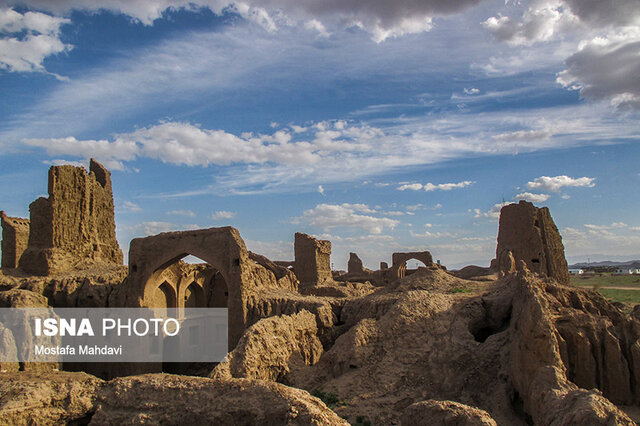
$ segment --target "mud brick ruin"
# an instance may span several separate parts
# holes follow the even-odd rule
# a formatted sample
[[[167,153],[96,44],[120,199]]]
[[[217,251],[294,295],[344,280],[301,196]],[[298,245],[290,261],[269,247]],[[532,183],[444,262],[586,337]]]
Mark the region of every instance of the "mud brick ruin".
[[[433,266],[433,259],[431,253],[427,251],[421,252],[401,252],[392,254],[392,262],[391,273],[394,278],[404,278],[406,275],[406,261],[413,259],[417,260],[421,262],[427,267]]]
[[[513,272],[519,263],[523,260],[529,270],[543,276],[551,277],[564,284],[569,283],[570,278],[561,236],[547,208],[536,208],[531,202],[521,201],[519,203],[504,206],[501,211],[499,226],[498,243],[496,252],[497,266],[503,273]]]
[[[294,242],[295,262],[294,270],[297,277],[303,286],[314,286],[333,279],[332,275],[330,258],[331,254],[331,242],[324,240],[318,240],[306,234],[300,233],[296,233]]]
[[[364,271],[362,260],[360,259],[356,253],[351,252],[350,257],[348,263],[348,273],[351,274],[362,274]]]
[[[21,218],[8,217],[4,211],[0,211],[0,217],[2,228],[2,241],[1,245],[2,251],[2,259],[1,264],[2,268],[17,268],[21,256],[27,248],[29,237],[29,226],[30,220]]]
[[[229,352],[223,362],[207,366],[187,365],[189,371],[174,371],[170,362],[49,364],[39,363],[2,363],[0,386],[0,424],[71,424],[138,424],[141,419],[154,424],[295,424],[338,425],[371,423],[413,425],[455,424],[502,425],[636,425],[623,409],[640,407],[640,305],[624,311],[595,291],[570,286],[562,239],[547,209],[523,202],[502,208],[496,256],[490,268],[471,265],[454,272],[434,263],[430,251],[394,252],[390,263],[381,262],[379,271],[366,269],[357,254],[350,253],[348,273],[331,271],[331,243],[300,233],[295,234],[294,261],[275,261],[248,251],[238,229],[226,227],[163,233],[130,241],[128,268],[122,265],[122,255],[115,238],[113,199],[109,172],[92,159],[89,173],[71,165],[49,169],[49,196],[31,203],[31,220],[2,217],[3,232],[0,307],[150,307],[154,308],[227,307]],[[7,324],[0,324],[0,345],[3,353],[18,349]],[[328,396],[347,403],[329,407],[309,393]],[[192,254],[205,263],[189,264],[181,260]],[[410,259],[423,263],[424,267],[406,268]]]
[[[23,271],[38,275],[47,275],[65,272],[86,261],[123,264],[123,256],[116,239],[114,215],[114,205],[110,172],[91,158],[89,173],[83,168],[67,165],[50,167],[48,179],[48,198],[39,198],[30,204],[30,228],[28,246],[19,260],[19,266]]]

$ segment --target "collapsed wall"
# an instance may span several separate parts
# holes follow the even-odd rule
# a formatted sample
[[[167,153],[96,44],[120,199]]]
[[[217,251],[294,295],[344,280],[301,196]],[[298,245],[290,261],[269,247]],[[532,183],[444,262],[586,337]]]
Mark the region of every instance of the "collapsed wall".
[[[528,270],[543,276],[547,276],[565,284],[569,282],[568,266],[564,254],[564,248],[560,234],[547,207],[537,208],[530,202],[521,201],[517,204],[512,204],[505,206],[501,209],[496,257],[498,270],[506,273],[513,272],[514,266],[524,261]]]
[[[27,219],[12,217],[7,216],[4,211],[0,211],[0,219],[2,227],[2,241],[1,245],[2,253],[1,268],[17,268],[20,258],[27,247],[29,238],[29,220]]]
[[[297,278],[303,286],[315,286],[327,281],[332,281],[332,275],[330,259],[331,253],[331,242],[326,240],[318,240],[306,234],[296,232],[294,245],[295,261],[294,271]]]
[[[20,260],[19,265],[25,272],[41,275],[47,275],[68,271],[84,261],[94,261],[122,265],[123,256],[116,239],[113,196],[110,172],[92,158],[88,174],[84,168],[67,165],[50,167],[48,179],[48,198],[39,198],[30,205],[31,220],[28,247]]]

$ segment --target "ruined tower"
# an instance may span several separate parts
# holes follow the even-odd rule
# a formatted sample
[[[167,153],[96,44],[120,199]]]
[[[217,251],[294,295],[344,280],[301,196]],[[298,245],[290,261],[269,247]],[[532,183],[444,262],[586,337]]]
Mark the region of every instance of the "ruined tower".
[[[569,274],[561,236],[547,208],[536,208],[531,202],[521,201],[517,204],[512,204],[505,206],[501,209],[496,257],[499,270],[507,273],[512,269],[514,260],[516,265],[522,260],[530,271],[556,279],[560,283],[569,283]],[[512,260],[509,255],[510,251],[513,258]]]
[[[350,257],[348,261],[348,273],[351,274],[362,274],[364,271],[364,269],[362,261],[358,256],[356,253],[351,252]]]
[[[2,253],[1,268],[17,268],[19,260],[21,256],[27,247],[29,236],[29,219],[11,217],[7,216],[4,211],[0,211],[0,219],[2,227],[2,244],[1,242]]]
[[[332,281],[332,274],[330,261],[331,249],[331,242],[326,240],[318,240],[306,234],[296,232],[294,244],[295,262],[294,270],[297,278],[303,286],[312,286],[320,284],[326,281]]]
[[[41,275],[45,275],[67,271],[86,261],[122,264],[123,256],[116,239],[114,215],[114,206],[110,171],[91,158],[89,174],[83,167],[76,167],[68,165],[51,167],[48,176],[48,198],[39,198],[29,205],[31,220],[28,247],[20,260],[19,266],[26,272]]]

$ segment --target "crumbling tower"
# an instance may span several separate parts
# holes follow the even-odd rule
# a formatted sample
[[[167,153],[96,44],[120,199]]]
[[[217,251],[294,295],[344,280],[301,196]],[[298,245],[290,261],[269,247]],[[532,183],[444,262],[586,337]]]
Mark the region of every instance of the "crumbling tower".
[[[1,268],[17,268],[21,256],[27,247],[29,238],[29,219],[11,217],[7,216],[4,211],[0,211],[0,219],[2,227],[2,241],[1,245],[2,251]]]
[[[501,210],[496,255],[498,269],[505,273],[512,271],[514,266],[524,261],[529,270],[543,276],[547,276],[555,279],[561,283],[567,284],[570,279],[561,236],[547,208],[536,208],[531,202],[521,201],[517,204],[505,205]]]
[[[296,233],[294,242],[295,264],[294,268],[295,274],[302,286],[314,286],[324,282],[333,280],[332,275],[330,259],[331,251],[331,242],[326,240],[318,240],[306,234],[300,233]]]
[[[348,261],[348,273],[351,274],[360,274],[364,273],[364,269],[362,261],[358,256],[356,253],[351,252],[350,257]]]
[[[39,198],[29,205],[31,220],[28,247],[20,260],[19,266],[26,272],[41,275],[64,272],[69,270],[86,261],[92,261],[105,263],[122,264],[123,256],[116,239],[114,213],[114,206],[110,172],[95,160],[91,159],[89,173],[82,167],[76,167],[68,165],[50,167],[48,179],[48,198]]]

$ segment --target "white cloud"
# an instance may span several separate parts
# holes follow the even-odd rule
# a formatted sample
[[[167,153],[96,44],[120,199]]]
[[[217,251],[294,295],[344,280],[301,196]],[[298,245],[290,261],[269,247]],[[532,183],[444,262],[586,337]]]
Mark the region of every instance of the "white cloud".
[[[122,205],[122,209],[126,211],[133,211],[135,212],[140,211],[142,210],[140,206],[130,201],[125,201]]]
[[[364,127],[348,127],[341,132],[335,131],[322,131],[314,133],[314,140],[291,142],[292,135],[284,130],[279,130],[270,135],[245,134],[237,136],[222,130],[211,130],[203,129],[188,123],[168,122],[145,128],[139,129],[131,133],[117,135],[112,142],[105,140],[78,140],[74,137],[43,139],[26,139],[22,142],[30,146],[42,147],[51,155],[71,155],[97,158],[117,169],[123,169],[122,161],[130,161],[140,156],[156,159],[169,163],[191,166],[224,165],[235,163],[272,163],[288,165],[312,165],[338,153],[356,152],[369,150],[367,140],[377,134],[375,130]],[[353,141],[348,141],[339,137],[357,138]]]
[[[480,218],[485,217],[493,219],[499,219],[500,215],[501,208],[507,205],[514,204],[513,202],[505,202],[499,203],[494,205],[489,211],[485,212],[477,208],[472,210],[476,218]]]
[[[154,235],[165,232],[197,229],[200,227],[195,224],[176,224],[168,222],[156,221],[147,221],[127,228],[134,235],[142,235],[146,236],[150,235]]]
[[[73,137],[65,138],[39,139],[26,139],[22,142],[29,146],[43,147],[49,155],[68,155],[85,158],[85,159],[96,158],[109,168],[117,170],[124,170],[123,161],[130,161],[135,159],[139,149],[135,142],[118,139],[112,142],[104,140],[84,140],[80,141]]]
[[[8,34],[0,39],[0,68],[13,72],[46,72],[42,62],[49,56],[69,51],[73,47],[62,42],[59,37],[60,26],[71,22],[67,19],[55,17],[39,12],[26,12],[22,14],[12,9],[0,7],[0,34]]]
[[[636,0],[617,0],[609,2],[603,1],[565,0],[562,2],[569,7],[572,13],[579,17],[581,21],[585,22],[592,26],[601,28],[612,26],[612,27],[630,25],[640,25],[640,7]]]
[[[566,60],[566,69],[558,74],[557,81],[564,86],[573,89],[579,89],[582,97],[596,101],[606,100],[616,107],[624,109],[640,109],[640,25],[635,27],[625,28],[604,36],[598,36],[587,42],[582,43],[578,50]]]
[[[56,166],[67,165],[71,165],[75,167],[84,167],[85,169],[89,169],[89,165],[83,162],[77,161],[73,161],[61,159],[54,159],[52,160],[47,160],[43,161],[43,164],[46,164]]]
[[[349,203],[344,203],[340,205],[340,206],[344,208],[349,209],[363,213],[375,213],[376,211],[377,210],[371,208],[367,205],[362,203],[357,203],[353,204]]]
[[[0,33],[19,33],[23,31],[53,35],[58,34],[61,25],[70,23],[70,19],[55,17],[42,13],[28,11],[22,14],[10,8],[0,8]]]
[[[174,210],[170,211],[167,211],[166,214],[169,215],[173,215],[191,217],[195,217],[196,215],[196,213],[190,210]]]
[[[384,229],[393,229],[398,225],[399,221],[383,217],[376,217],[358,213],[373,213],[374,211],[362,204],[351,204],[345,203],[340,205],[324,204],[319,204],[314,208],[305,211],[302,216],[293,219],[293,223],[304,223],[310,226],[321,228],[326,231],[335,228],[345,227],[358,228],[372,234],[381,234]]]
[[[553,136],[553,132],[548,129],[543,130],[522,130],[510,132],[501,133],[493,136],[492,139],[499,141],[533,141],[542,139],[544,140],[548,139]]]
[[[424,184],[423,190],[428,192],[438,190],[448,191],[453,189],[462,188],[469,186],[476,182],[470,181],[461,181],[463,182],[453,183],[436,184],[428,183]]]
[[[471,185],[476,182],[470,181],[461,181],[463,182],[454,183],[434,184],[429,182],[423,185],[419,183],[406,184],[400,185],[397,189],[401,191],[408,190],[406,189],[415,191],[422,190],[429,192],[439,190],[447,191],[458,188],[463,188]]]
[[[448,232],[434,232],[426,231],[422,233],[417,233],[411,230],[410,231],[410,236],[416,238],[428,238],[432,239],[451,238],[457,238],[456,234],[455,234]]]
[[[640,230],[640,228],[629,227],[625,226],[614,226],[615,224],[609,225],[601,225],[585,224],[583,228],[567,227],[561,230],[566,253],[571,257],[592,255],[603,256],[637,256],[640,245],[640,233],[629,232],[629,230]]]
[[[267,257],[272,260],[280,260],[285,261],[294,259],[294,246],[293,241],[276,241],[272,242],[264,241],[260,241],[248,239],[244,239],[247,249],[253,252]]]
[[[586,177],[576,178],[572,178],[565,175],[552,177],[542,176],[537,178],[527,183],[527,188],[530,189],[543,190],[557,192],[564,187],[594,187],[595,183],[594,182],[595,178]]]
[[[24,0],[20,3],[30,7],[58,14],[65,14],[73,10],[83,10],[90,11],[105,10],[128,15],[149,26],[168,9],[184,9],[191,10],[201,7],[207,7],[217,14],[221,14],[225,9],[236,12],[247,19],[254,21],[270,31],[276,30],[279,25],[285,25],[295,21],[303,22],[306,27],[317,31],[324,36],[328,36],[327,23],[350,27],[357,26],[371,33],[373,39],[377,42],[406,34],[414,34],[430,30],[432,26],[432,17],[457,13],[477,4],[481,0],[455,0],[444,2],[433,0],[417,2],[410,0],[401,0],[390,3],[386,2],[373,3],[366,0],[354,0],[329,3],[319,0],[301,2],[296,0],[259,0],[236,2],[221,0],[132,0],[124,2],[120,0],[60,0],[53,2],[46,0]]]
[[[306,29],[316,31],[320,37],[329,37],[330,35],[325,26],[321,22],[316,19],[312,19],[306,22],[305,22],[304,26]]]
[[[538,42],[551,40],[557,32],[567,28],[571,28],[577,25],[578,19],[575,15],[563,9],[560,1],[532,1],[534,5],[525,11],[520,21],[514,20],[507,16],[500,15],[488,18],[482,25],[486,29],[494,35],[498,40],[507,42],[514,45],[528,45]]]
[[[499,40],[515,45],[530,45],[540,42],[553,42],[552,47],[557,51],[571,47],[571,52],[564,55],[566,59],[566,69],[558,74],[557,82],[570,89],[579,89],[583,98],[596,101],[605,100],[619,108],[640,109],[640,85],[637,77],[640,71],[640,3],[634,0],[598,1],[570,0],[532,0],[520,18],[513,19],[501,14],[487,19],[482,25]],[[506,10],[514,11],[518,8],[507,5]]]
[[[640,127],[631,117],[614,119],[600,107],[584,105],[540,110],[520,111],[515,116],[502,112],[485,113],[471,120],[465,115],[430,116],[387,122],[381,127],[349,121],[336,127],[335,122],[314,123],[305,131],[296,133],[286,128],[267,134],[242,133],[238,136],[221,129],[206,129],[190,123],[167,122],[115,135],[109,140],[79,140],[73,137],[25,139],[23,144],[43,148],[53,157],[67,156],[87,159],[93,156],[111,169],[125,170],[125,163],[140,158],[151,158],[177,165],[198,166],[223,165],[210,186],[186,191],[178,195],[196,195],[228,192],[240,194],[286,191],[304,186],[314,188],[319,184],[353,181],[414,166],[432,164],[457,158],[530,152],[539,150],[595,144],[618,138],[635,137]],[[553,129],[554,136],[545,140],[525,137],[508,140],[493,139],[494,134],[505,135],[505,128],[539,126],[541,122],[544,128]],[[407,183],[397,189],[449,190],[470,185],[472,180],[453,183]],[[6,133],[0,133],[0,140],[12,139]]]
[[[415,183],[411,184],[404,184],[398,187],[397,189],[401,191],[407,190],[411,190],[415,191],[420,190],[423,188],[423,185],[419,183]]]
[[[318,188],[317,189],[320,194],[324,196],[325,195],[325,191],[322,185],[318,185]]]
[[[528,192],[522,192],[524,193],[517,194],[515,197],[516,200],[523,200],[535,203],[541,203],[546,201],[549,199],[550,195],[546,194],[536,194]]]
[[[610,225],[604,225],[588,224],[584,224],[583,226],[588,229],[592,231],[597,231],[602,232],[607,230],[625,228],[629,228],[629,225],[623,222],[614,222]]]
[[[466,95],[476,95],[480,93],[480,90],[477,88],[464,88],[464,90],[463,90]]]
[[[211,214],[211,219],[216,220],[226,220],[234,218],[236,216],[236,212],[226,211],[216,211]]]

